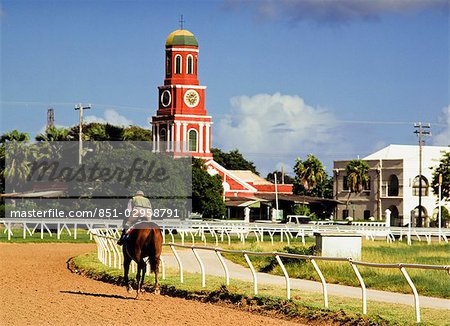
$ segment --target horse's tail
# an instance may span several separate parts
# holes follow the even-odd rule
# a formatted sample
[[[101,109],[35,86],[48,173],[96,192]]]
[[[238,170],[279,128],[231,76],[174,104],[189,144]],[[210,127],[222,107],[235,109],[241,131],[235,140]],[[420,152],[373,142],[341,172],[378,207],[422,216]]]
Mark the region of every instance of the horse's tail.
[[[154,256],[151,258],[149,258],[150,268],[151,266],[151,272],[155,272],[157,268],[157,267],[159,264],[159,257]]]
[[[152,272],[156,272],[158,269],[160,262],[160,257],[162,250],[162,237],[161,230],[158,228],[155,228],[151,229],[151,236],[152,240],[150,243],[151,250],[150,248],[149,262],[151,269]]]

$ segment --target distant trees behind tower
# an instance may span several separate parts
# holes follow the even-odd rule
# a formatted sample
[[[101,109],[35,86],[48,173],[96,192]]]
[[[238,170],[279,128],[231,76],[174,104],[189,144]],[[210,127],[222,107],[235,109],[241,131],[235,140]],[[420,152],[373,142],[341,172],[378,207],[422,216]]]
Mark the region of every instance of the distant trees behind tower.
[[[217,148],[212,148],[211,151],[213,155],[213,159],[222,166],[229,170],[249,170],[258,175],[260,174],[256,169],[256,167],[254,163],[245,159],[238,149],[231,150],[227,153]]]

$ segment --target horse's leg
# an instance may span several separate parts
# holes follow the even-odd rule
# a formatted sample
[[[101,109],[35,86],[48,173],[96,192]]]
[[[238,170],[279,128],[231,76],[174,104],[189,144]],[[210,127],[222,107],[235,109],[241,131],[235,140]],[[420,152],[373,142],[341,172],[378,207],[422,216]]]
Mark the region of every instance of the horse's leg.
[[[155,274],[155,292],[156,294],[160,294],[159,276],[159,268],[161,259],[162,249],[163,238],[162,233],[160,229],[155,229],[154,233],[155,235],[154,246],[155,244],[155,257],[154,255],[155,262],[155,270],[154,268]]]
[[[158,257],[156,257],[156,261],[154,273],[155,273],[155,294],[160,294],[160,287],[158,278],[159,270],[160,258]]]
[[[143,261],[141,262],[142,266],[142,272],[140,286],[140,291],[141,293],[145,293],[144,286],[144,282],[145,276],[147,269],[147,265],[145,261]]]
[[[137,290],[136,299],[137,299],[139,295],[140,281],[141,270],[142,268],[140,263],[141,259],[141,251],[139,247],[135,245],[134,246],[133,258],[137,265],[137,269],[136,280],[137,285],[136,292]]]
[[[125,285],[127,289],[128,292],[131,292],[132,288],[132,287],[129,282],[129,271],[131,260],[131,259],[126,252],[125,247],[125,245],[123,250],[124,264],[123,262],[124,270],[124,277]]]
[[[140,263],[138,263],[137,266],[137,272],[136,279],[137,283],[136,294],[136,298],[137,300],[139,296],[140,284],[140,280],[141,272],[142,268]]]

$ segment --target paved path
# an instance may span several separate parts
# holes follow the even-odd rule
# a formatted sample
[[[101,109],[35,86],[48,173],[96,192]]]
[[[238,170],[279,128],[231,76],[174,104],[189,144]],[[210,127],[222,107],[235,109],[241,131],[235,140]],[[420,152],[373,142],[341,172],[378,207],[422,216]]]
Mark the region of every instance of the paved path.
[[[399,304],[414,305],[414,299],[412,294],[406,294],[368,289],[367,292],[367,300]],[[204,264],[206,274],[211,275],[224,277],[224,271],[215,253],[211,251],[198,250],[200,256]],[[361,288],[334,284],[328,284],[328,294],[334,296],[338,296],[361,299]],[[244,281],[253,282],[252,275],[250,269],[230,261],[226,260],[227,265],[229,269],[230,277]],[[200,267],[192,251],[190,250],[177,250],[178,253],[183,263],[183,269],[188,272],[200,273]],[[296,289],[308,292],[317,292],[322,293],[322,286],[320,282],[305,280],[291,278],[291,289]],[[450,309],[450,300],[439,298],[419,296],[420,307],[443,309]],[[285,278],[281,276],[272,275],[264,273],[257,273],[257,278],[258,284],[274,285],[282,287],[285,287]],[[163,256],[168,267],[177,268],[179,267],[173,254],[167,253]]]

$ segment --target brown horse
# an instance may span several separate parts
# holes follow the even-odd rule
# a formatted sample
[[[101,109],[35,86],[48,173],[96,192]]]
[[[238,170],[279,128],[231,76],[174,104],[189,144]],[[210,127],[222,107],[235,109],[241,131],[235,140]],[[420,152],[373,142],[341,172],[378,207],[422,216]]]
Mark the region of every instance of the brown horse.
[[[128,292],[131,292],[132,288],[129,282],[128,274],[130,265],[132,260],[136,261],[138,268],[136,277],[137,285],[137,291],[136,298],[138,298],[140,292],[144,292],[143,285],[147,264],[144,258],[148,257],[151,269],[151,271],[155,273],[155,293],[159,294],[160,289],[158,279],[159,266],[163,240],[161,230],[158,225],[152,222],[141,222],[138,226],[131,231],[127,239],[123,245],[124,267],[124,280]]]

